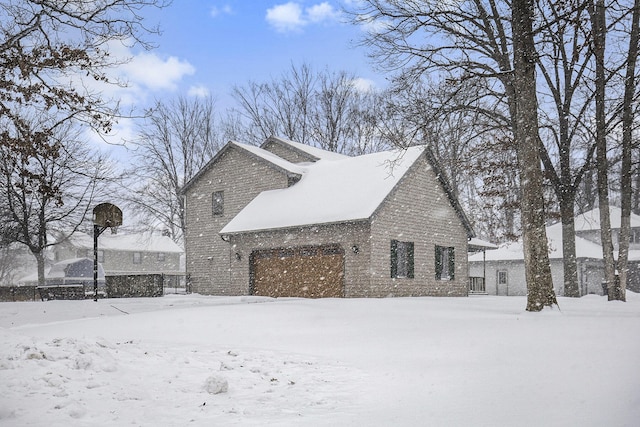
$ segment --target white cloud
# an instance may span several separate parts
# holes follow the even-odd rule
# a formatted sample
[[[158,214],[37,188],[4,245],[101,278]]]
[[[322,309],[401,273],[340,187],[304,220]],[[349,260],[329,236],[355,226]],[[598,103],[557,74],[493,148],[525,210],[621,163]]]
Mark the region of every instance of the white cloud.
[[[302,6],[298,3],[293,1],[282,4],[267,9],[266,20],[276,31],[281,32],[299,31],[306,26],[313,23],[318,23],[331,21],[335,21],[339,19],[339,12],[327,2],[318,3],[303,10]]]
[[[368,92],[374,89],[376,85],[374,81],[373,80],[359,77],[352,80],[353,85],[358,91],[363,92]]]
[[[227,15],[234,13],[230,5],[225,5],[221,7],[213,6],[210,11],[210,15],[214,18],[224,14]]]
[[[361,14],[356,19],[357,23],[365,33],[377,34],[381,33],[386,30],[390,28],[390,21],[384,20],[378,20],[374,19],[371,15]]]
[[[128,47],[118,42],[112,42],[109,46],[110,57],[115,61],[125,62],[106,71],[106,75],[111,82],[118,82],[118,84],[109,84],[79,75],[73,77],[79,88],[95,93],[100,93],[105,101],[115,100],[119,102],[121,106],[125,107],[143,104],[156,93],[166,91],[176,91],[184,78],[195,73],[195,67],[185,60],[172,56],[164,57],[154,53],[145,52],[133,53]]]
[[[166,89],[174,91],[177,87],[177,83],[186,75],[191,75],[195,73],[195,69],[189,62],[181,60],[173,56],[164,59],[152,53],[141,53],[132,57],[132,60],[119,68],[124,77],[128,79],[131,84],[143,86],[153,91]]]
[[[307,8],[307,14],[310,21],[314,22],[318,22],[336,20],[339,18],[339,12],[332,7],[329,3],[325,2]]]
[[[208,96],[210,92],[208,88],[206,86],[202,85],[197,85],[189,87],[188,92],[187,91],[188,96],[199,97],[204,97]]]
[[[292,2],[275,6],[267,10],[266,19],[277,31],[282,32],[293,31],[301,29],[306,23],[302,18],[302,10],[299,4]]]

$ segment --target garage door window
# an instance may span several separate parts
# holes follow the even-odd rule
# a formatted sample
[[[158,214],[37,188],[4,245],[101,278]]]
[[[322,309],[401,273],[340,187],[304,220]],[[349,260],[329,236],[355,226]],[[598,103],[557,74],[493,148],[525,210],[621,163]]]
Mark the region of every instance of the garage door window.
[[[414,242],[404,242],[396,240],[391,240],[391,278],[414,278]]]

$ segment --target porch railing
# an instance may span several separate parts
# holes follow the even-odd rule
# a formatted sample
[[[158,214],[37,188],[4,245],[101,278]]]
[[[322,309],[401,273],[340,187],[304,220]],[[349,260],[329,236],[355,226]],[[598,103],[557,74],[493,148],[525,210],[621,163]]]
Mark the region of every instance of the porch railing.
[[[485,278],[483,277],[469,277],[469,293],[476,294],[486,294],[485,282]]]

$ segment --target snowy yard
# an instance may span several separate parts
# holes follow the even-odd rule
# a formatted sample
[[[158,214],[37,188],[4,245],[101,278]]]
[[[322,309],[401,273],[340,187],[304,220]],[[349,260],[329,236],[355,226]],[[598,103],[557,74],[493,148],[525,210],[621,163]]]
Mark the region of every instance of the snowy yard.
[[[306,300],[172,295],[154,299],[126,299],[0,303],[0,426],[104,426],[108,425],[183,426],[272,425],[348,426],[637,426],[640,419],[640,295],[628,294],[628,303],[610,302],[599,296],[560,300],[560,310],[526,314],[524,297],[353,299]]]

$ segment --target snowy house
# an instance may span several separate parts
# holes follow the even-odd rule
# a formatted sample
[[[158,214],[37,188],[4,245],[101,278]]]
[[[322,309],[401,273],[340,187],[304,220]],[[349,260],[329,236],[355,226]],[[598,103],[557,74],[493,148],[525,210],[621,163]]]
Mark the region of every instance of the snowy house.
[[[181,274],[183,270],[180,265],[180,260],[183,250],[168,236],[150,232],[125,234],[113,234],[107,231],[99,236],[98,253],[98,260],[103,266],[107,276],[129,274]],[[86,233],[76,232],[65,240],[53,246],[54,260],[58,261],[78,257],[87,257],[93,259],[93,236]]]
[[[526,287],[522,241],[503,244],[497,250],[487,251],[485,255],[476,254],[469,257],[470,277],[485,277],[487,293],[495,295],[526,295]],[[578,282],[581,295],[592,294],[603,294],[602,282],[604,278],[603,256],[600,241],[600,220],[599,209],[594,209],[575,217],[576,243],[576,255],[578,271]],[[557,295],[564,295],[562,232],[562,223],[557,223],[546,228],[549,245],[549,254],[553,284]],[[630,274],[627,288],[640,293],[640,216],[631,214],[631,235],[629,259]],[[611,207],[610,211],[613,241],[616,255],[619,241],[620,221],[620,208]]]
[[[440,295],[466,296],[468,292],[467,240],[474,236],[469,222],[439,171],[433,155],[423,146],[353,157],[349,157],[272,136],[259,147],[229,141],[183,189],[186,209],[185,251],[187,276],[192,292],[219,295],[253,295],[311,297],[372,297]]]

